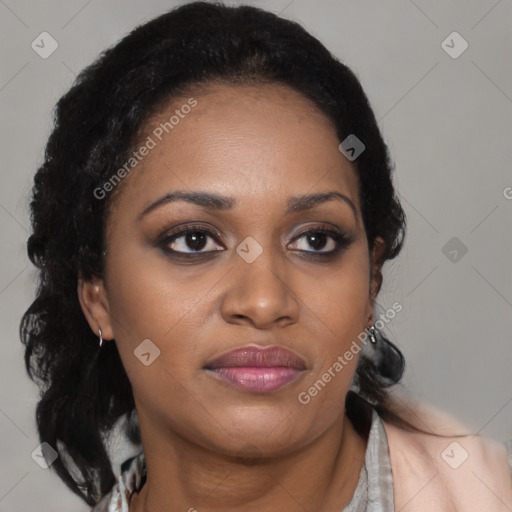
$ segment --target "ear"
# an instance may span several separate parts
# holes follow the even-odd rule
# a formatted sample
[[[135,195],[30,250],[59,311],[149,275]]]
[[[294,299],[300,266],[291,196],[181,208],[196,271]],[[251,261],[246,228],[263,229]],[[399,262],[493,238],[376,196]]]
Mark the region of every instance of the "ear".
[[[83,312],[93,332],[98,335],[101,328],[103,339],[110,340],[114,337],[113,332],[108,300],[107,295],[103,281],[98,278],[92,278],[86,281],[80,276],[78,280],[77,291],[79,301]]]
[[[382,237],[378,236],[375,240],[371,252],[371,265],[370,288],[370,309],[368,321],[371,323],[373,322],[374,308],[375,300],[380,290],[382,283],[382,273],[383,257],[386,249],[386,245]]]

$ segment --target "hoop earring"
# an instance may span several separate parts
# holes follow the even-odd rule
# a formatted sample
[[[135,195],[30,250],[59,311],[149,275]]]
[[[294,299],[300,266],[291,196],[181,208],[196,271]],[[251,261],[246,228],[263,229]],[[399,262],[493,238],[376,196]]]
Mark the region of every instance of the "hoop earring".
[[[103,343],[102,333],[101,328],[97,329],[99,330],[99,346],[101,349],[101,347]]]
[[[376,335],[377,331],[373,324],[372,326],[368,327],[367,329],[370,339],[371,343],[376,344],[377,342],[377,340]]]

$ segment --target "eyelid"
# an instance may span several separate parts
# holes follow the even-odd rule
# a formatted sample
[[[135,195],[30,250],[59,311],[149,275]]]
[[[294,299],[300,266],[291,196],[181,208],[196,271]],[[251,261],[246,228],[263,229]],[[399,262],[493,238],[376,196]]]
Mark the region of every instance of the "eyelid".
[[[186,223],[179,224],[181,225],[176,226],[170,230],[165,231],[162,235],[158,237],[158,240],[163,242],[168,240],[174,237],[179,237],[184,235],[192,231],[200,231],[205,233],[209,236],[215,236],[219,240],[223,240],[222,234],[212,226],[199,224],[195,223],[190,224]]]
[[[333,232],[339,235],[349,236],[347,232],[343,230],[332,224],[321,223],[321,226],[310,226],[301,231],[294,236],[293,240],[302,236],[312,231],[329,232]]]

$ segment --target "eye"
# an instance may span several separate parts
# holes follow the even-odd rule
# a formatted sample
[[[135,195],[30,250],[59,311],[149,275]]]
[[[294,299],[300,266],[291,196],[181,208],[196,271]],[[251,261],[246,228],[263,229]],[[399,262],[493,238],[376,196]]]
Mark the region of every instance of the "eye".
[[[349,246],[352,240],[345,233],[331,229],[321,228],[311,228],[299,234],[292,243],[292,248],[301,252],[310,253],[321,255],[333,255],[337,253],[343,248]],[[313,247],[313,251],[309,250],[308,247]]]
[[[197,226],[191,225],[177,231],[169,233],[161,243],[165,252],[180,256],[182,255],[203,254],[220,250],[224,250],[222,246],[219,250],[214,247],[217,245],[208,240],[217,240],[217,234],[201,226]]]
[[[217,242],[221,238],[218,233],[199,225],[191,225],[166,233],[159,244],[165,253],[174,257],[187,258],[205,257],[209,254],[226,249]],[[324,227],[315,227],[304,231],[297,236],[288,247],[292,249],[311,257],[322,257],[335,256],[344,248],[352,243],[352,238],[341,231],[334,229],[328,229]]]

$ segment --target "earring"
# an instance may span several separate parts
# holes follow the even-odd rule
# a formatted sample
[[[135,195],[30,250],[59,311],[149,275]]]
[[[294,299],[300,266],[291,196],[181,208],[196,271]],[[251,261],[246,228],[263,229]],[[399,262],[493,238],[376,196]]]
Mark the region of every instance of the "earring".
[[[99,328],[99,344],[100,348],[101,348],[103,341],[101,328]]]
[[[377,342],[376,334],[377,330],[376,329],[373,325],[367,328],[371,343],[376,344]]]

